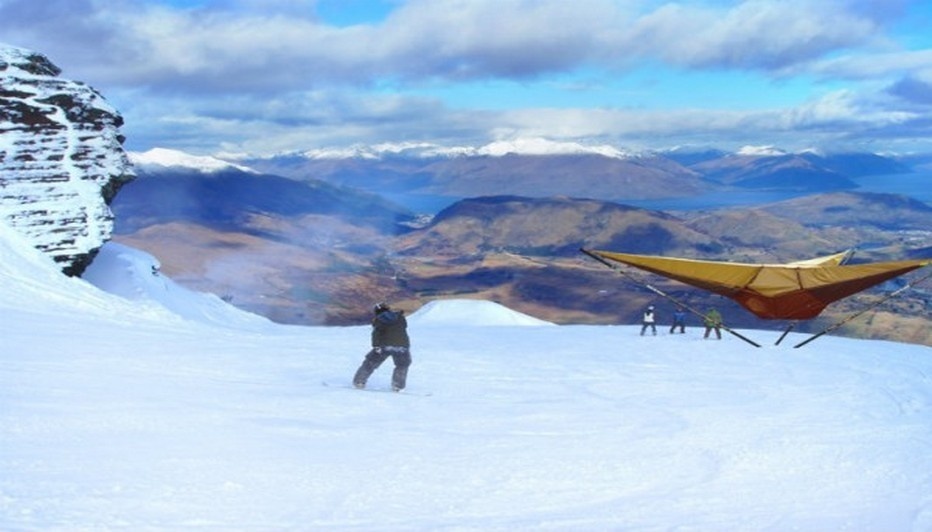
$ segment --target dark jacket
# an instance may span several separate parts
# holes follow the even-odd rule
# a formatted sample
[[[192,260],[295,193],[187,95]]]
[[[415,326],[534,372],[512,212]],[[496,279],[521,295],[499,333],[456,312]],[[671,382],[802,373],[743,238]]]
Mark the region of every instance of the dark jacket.
[[[399,347],[410,347],[409,337],[406,330],[407,325],[403,310],[387,310],[379,313],[372,319],[372,347],[379,347],[394,346]]]

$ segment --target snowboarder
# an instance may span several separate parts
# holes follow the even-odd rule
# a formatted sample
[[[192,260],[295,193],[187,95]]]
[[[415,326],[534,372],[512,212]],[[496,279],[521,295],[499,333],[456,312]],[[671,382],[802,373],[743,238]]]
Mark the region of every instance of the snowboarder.
[[[674,334],[676,328],[679,327],[681,333],[685,333],[685,326],[686,314],[685,310],[681,307],[677,307],[673,314],[673,322],[670,329],[670,334]]]
[[[642,323],[641,336],[643,336],[648,328],[651,328],[653,335],[656,335],[656,326],[655,321],[654,306],[650,305],[644,313],[642,319]]]
[[[718,340],[722,339],[720,330],[722,325],[722,316],[714,307],[710,307],[704,317],[705,332],[704,337],[705,339],[709,338],[710,333],[714,328]]]
[[[371,341],[372,348],[366,355],[362,363],[354,375],[353,384],[356,388],[364,388],[369,377],[390,355],[395,366],[392,376],[392,390],[397,392],[405,388],[408,369],[412,361],[410,353],[410,343],[407,331],[407,324],[404,311],[391,309],[386,303],[378,303],[373,309]]]

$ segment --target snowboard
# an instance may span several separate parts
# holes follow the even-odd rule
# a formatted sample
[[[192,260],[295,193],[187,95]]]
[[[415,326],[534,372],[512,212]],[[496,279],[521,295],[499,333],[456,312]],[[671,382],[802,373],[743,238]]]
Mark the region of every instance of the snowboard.
[[[384,393],[397,395],[429,397],[433,394],[429,392],[411,392],[406,389],[396,392],[389,388],[375,388],[369,387],[361,388],[357,388],[351,384],[341,383],[331,383],[327,381],[322,381],[322,386],[330,388],[340,389],[344,389],[362,392],[380,393]]]

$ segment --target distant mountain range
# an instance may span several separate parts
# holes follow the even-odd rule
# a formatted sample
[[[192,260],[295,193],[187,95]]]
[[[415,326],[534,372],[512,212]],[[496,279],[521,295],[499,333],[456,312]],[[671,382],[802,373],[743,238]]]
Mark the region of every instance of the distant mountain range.
[[[181,168],[215,171],[219,168],[233,168],[303,180],[314,180],[366,190],[381,195],[434,195],[457,199],[494,194],[534,197],[567,196],[616,201],[689,196],[735,188],[827,192],[856,188],[853,178],[874,175],[885,175],[911,172],[910,162],[917,163],[924,160],[891,157],[870,153],[845,153],[825,154],[814,151],[791,153],[769,147],[745,148],[734,153],[711,149],[688,150],[678,149],[655,152],[625,152],[606,146],[587,147],[572,143],[554,143],[541,141],[514,144],[498,143],[478,148],[446,148],[425,144],[372,147],[336,151],[328,150],[288,154],[265,158],[244,158],[226,161],[210,157],[198,157],[163,149],[132,155],[136,164],[146,167]]]
[[[385,195],[421,195],[445,197],[452,200],[494,194],[533,197],[570,196],[622,202],[637,200],[686,197],[737,189],[814,192],[830,192],[857,188],[852,178],[870,175],[904,173],[910,171],[909,166],[893,158],[868,153],[820,154],[813,152],[787,153],[776,150],[745,150],[735,153],[710,150],[632,153],[586,150],[530,153],[500,149],[464,153],[408,152],[354,153],[353,157],[343,154],[293,154],[260,159],[247,159],[239,162],[255,170],[300,180],[315,179]]]

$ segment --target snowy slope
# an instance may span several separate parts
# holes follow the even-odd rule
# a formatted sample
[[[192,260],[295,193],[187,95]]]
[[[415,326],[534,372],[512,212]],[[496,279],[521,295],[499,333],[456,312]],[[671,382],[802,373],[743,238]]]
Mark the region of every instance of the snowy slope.
[[[429,302],[417,311],[409,320],[413,325],[424,326],[529,326],[553,325],[552,323],[512,310],[493,302],[477,300],[441,300]]]
[[[113,242],[108,242],[101,249],[95,260],[81,277],[102,290],[145,305],[156,306],[188,319],[225,326],[241,328],[270,323],[266,318],[240,310],[226,303],[215,295],[192,292],[161,274],[159,261],[147,253]]]
[[[146,276],[125,275],[134,263],[143,273],[151,258],[118,248],[108,276],[123,277],[122,298],[57,273],[51,262],[0,226],[0,312],[3,341],[0,382],[0,530],[214,529],[227,530],[931,530],[932,526],[932,355],[929,347],[825,337],[802,349],[773,346],[775,333],[742,331],[770,347],[754,349],[734,338],[704,342],[694,327],[684,335],[639,336],[635,326],[531,326],[497,304],[439,302],[410,317],[414,359],[407,393],[366,393],[342,387],[367,349],[368,327],[285,327],[266,322],[235,329],[199,312],[173,313],[181,294],[162,307]],[[382,367],[370,381],[373,389],[385,388],[390,370]],[[192,308],[214,301],[189,293]]]

